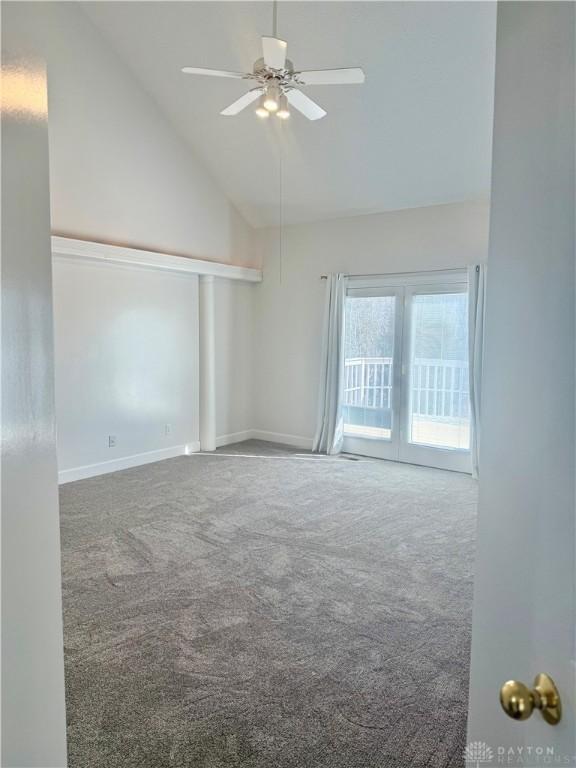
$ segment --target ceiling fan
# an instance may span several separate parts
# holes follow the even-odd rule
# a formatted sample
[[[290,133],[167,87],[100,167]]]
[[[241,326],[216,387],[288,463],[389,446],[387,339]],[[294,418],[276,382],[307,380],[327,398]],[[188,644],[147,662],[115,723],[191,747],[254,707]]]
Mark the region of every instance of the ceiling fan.
[[[184,73],[249,80],[255,83],[254,87],[227,107],[221,111],[221,115],[234,116],[254,102],[258,101],[255,113],[263,120],[273,114],[282,119],[287,119],[290,115],[289,105],[293,107],[310,120],[319,120],[327,114],[325,110],[300,90],[300,86],[354,84],[360,84],[366,80],[362,68],[349,68],[299,71],[295,70],[291,61],[286,58],[287,44],[284,40],[274,37],[262,36],[263,56],[255,62],[251,73],[240,73],[203,68],[189,67],[181,68]]]

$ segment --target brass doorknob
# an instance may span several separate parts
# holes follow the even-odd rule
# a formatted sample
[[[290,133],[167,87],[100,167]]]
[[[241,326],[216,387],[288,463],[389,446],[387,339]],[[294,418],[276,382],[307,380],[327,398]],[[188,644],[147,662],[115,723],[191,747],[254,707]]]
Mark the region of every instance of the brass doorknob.
[[[507,715],[516,720],[525,720],[529,718],[535,708],[539,709],[547,723],[555,725],[561,721],[561,702],[559,693],[553,680],[546,673],[541,673],[536,676],[532,690],[522,683],[512,680],[504,683],[500,691],[500,702]]]

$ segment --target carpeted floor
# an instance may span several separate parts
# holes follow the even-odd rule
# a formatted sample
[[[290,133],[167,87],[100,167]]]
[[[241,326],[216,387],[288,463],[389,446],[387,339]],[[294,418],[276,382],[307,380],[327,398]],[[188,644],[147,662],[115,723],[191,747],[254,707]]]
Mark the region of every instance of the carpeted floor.
[[[61,488],[61,508],[69,757],[70,768],[229,768],[413,768],[463,765],[471,614],[471,577],[477,486],[468,476],[382,461],[302,456],[281,447],[251,441],[212,454],[183,457],[66,485]]]

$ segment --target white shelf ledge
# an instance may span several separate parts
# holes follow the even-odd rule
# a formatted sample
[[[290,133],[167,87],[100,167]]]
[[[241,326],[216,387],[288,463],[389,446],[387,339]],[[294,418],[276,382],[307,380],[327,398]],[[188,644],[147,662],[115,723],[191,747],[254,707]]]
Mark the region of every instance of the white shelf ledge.
[[[80,240],[58,236],[52,236],[52,256],[58,258],[67,258],[80,259],[117,264],[129,265],[159,270],[211,276],[254,283],[262,282],[262,271],[258,269],[227,264],[179,256],[102,243]]]

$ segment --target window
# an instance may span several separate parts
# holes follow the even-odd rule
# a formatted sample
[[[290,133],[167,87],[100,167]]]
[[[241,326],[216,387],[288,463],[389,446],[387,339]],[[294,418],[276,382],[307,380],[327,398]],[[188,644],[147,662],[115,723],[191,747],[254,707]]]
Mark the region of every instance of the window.
[[[468,298],[466,292],[451,293],[416,294],[412,298],[411,306],[410,381],[409,404],[409,440],[413,443],[447,448],[468,450],[470,446],[469,382],[468,375]]]
[[[347,433],[390,439],[392,428],[392,401],[394,350],[395,296],[347,298],[346,319],[344,402],[344,418]]]

